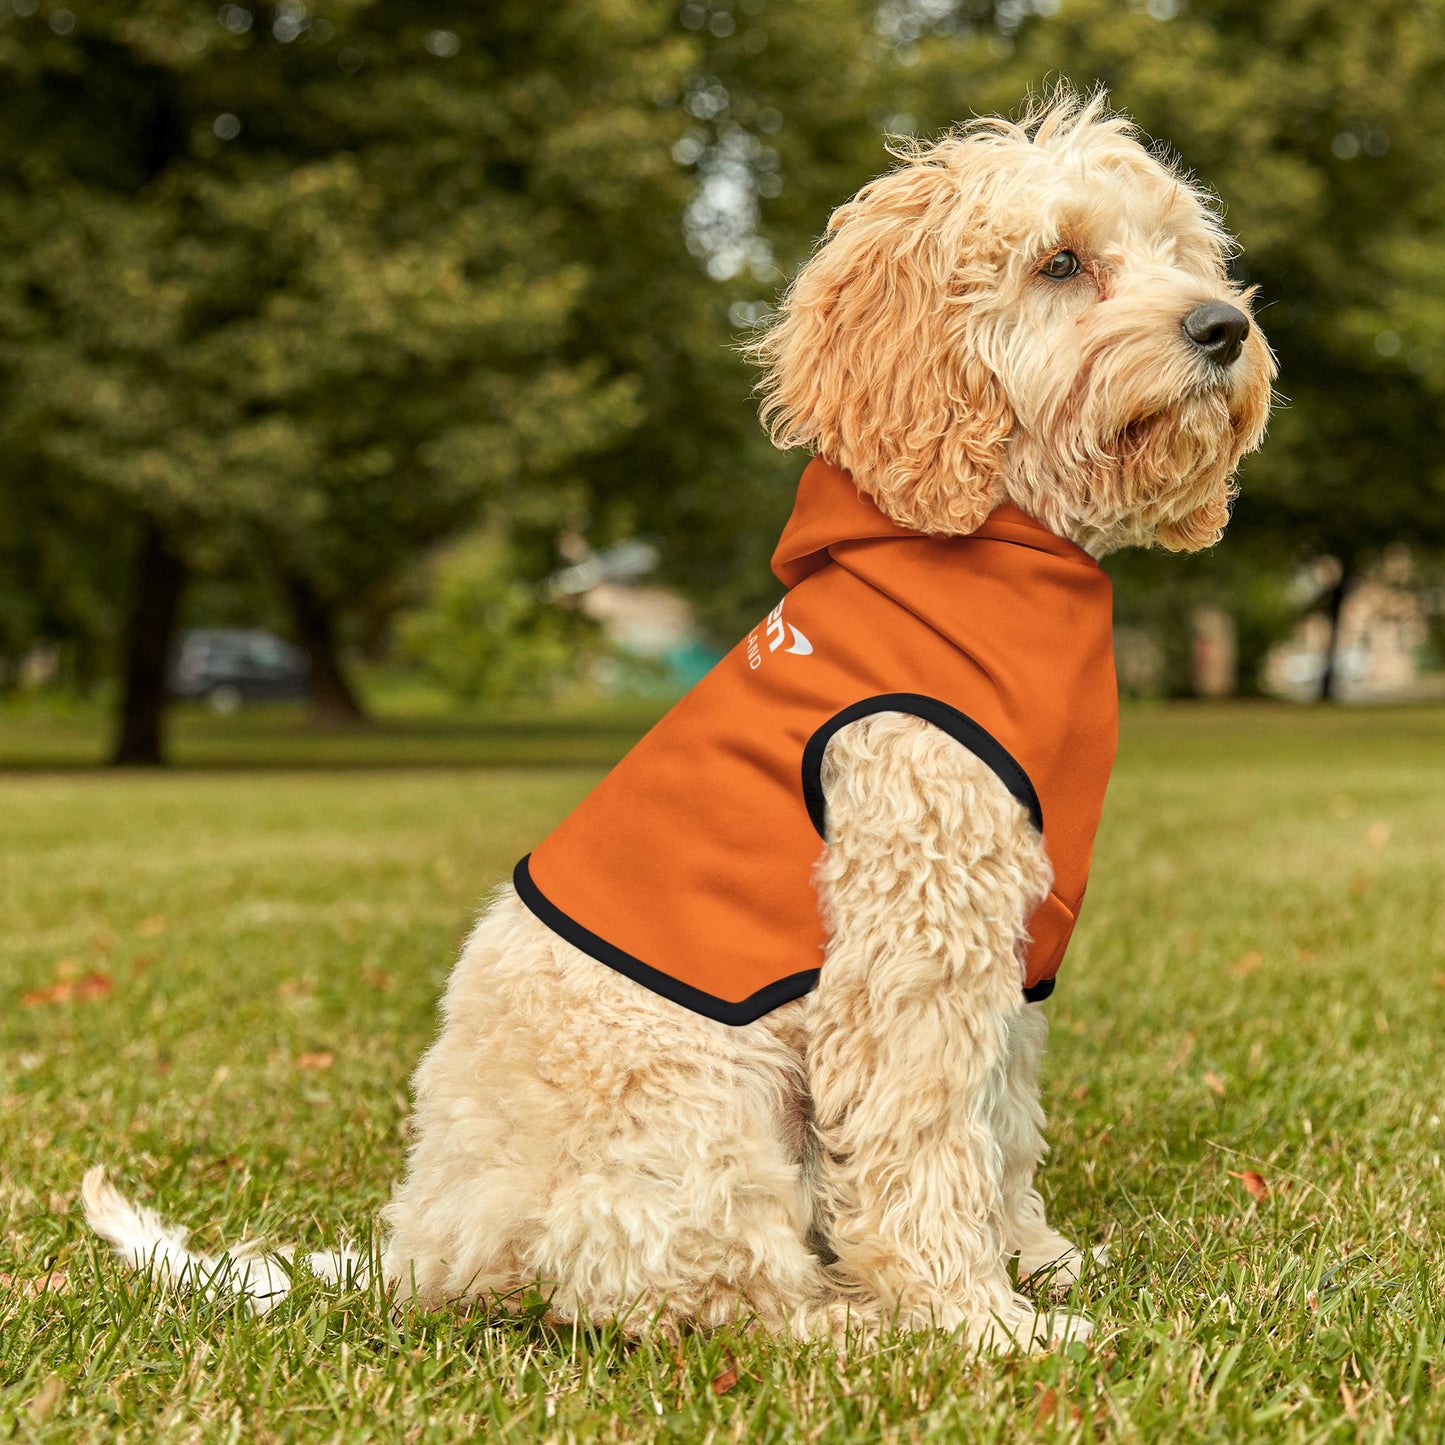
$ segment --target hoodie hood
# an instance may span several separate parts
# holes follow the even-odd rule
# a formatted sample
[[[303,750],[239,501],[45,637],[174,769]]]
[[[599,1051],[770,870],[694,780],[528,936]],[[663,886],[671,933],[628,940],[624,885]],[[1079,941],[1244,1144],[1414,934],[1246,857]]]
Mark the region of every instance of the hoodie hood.
[[[942,534],[925,534],[891,521],[875,504],[860,493],[850,473],[817,456],[807,466],[800,481],[794,507],[772,557],[771,570],[788,589],[858,545],[882,541],[911,540],[936,543],[962,539]],[[1055,534],[1011,503],[998,507],[972,536],[1027,546],[1097,568],[1097,562],[1080,546]]]

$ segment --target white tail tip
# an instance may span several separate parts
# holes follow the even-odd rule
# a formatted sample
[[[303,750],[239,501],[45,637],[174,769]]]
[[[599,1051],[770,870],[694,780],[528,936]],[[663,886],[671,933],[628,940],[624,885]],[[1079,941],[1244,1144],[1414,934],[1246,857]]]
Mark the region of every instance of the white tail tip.
[[[265,1314],[289,1293],[291,1249],[267,1253],[254,1243],[212,1257],[187,1250],[187,1229],[166,1223],[153,1209],[132,1204],[108,1181],[103,1164],[87,1170],[80,1189],[86,1223],[133,1268],[171,1286],[199,1289],[208,1299],[227,1294],[244,1297],[254,1313]],[[369,1274],[368,1262],[354,1251],[343,1249],[307,1255],[309,1268],[327,1282],[364,1284]]]

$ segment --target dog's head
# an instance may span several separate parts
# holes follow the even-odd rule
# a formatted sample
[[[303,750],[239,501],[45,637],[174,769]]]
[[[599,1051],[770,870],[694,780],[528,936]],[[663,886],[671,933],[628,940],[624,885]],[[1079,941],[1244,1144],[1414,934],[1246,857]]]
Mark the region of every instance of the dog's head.
[[[1209,198],[1136,140],[1132,126],[1103,103],[1060,92],[1018,122],[979,120],[932,144],[908,145],[897,168],[866,186],[834,214],[823,242],[795,278],[774,321],[750,350],[765,368],[763,416],[777,445],[810,447],[852,472],[859,487],[896,521],[930,533],[969,533],[1006,500],[1100,554],[1129,543],[1194,550],[1215,543],[1226,524],[1236,464],[1263,439],[1274,369],[1272,355],[1226,269],[1231,243]]]

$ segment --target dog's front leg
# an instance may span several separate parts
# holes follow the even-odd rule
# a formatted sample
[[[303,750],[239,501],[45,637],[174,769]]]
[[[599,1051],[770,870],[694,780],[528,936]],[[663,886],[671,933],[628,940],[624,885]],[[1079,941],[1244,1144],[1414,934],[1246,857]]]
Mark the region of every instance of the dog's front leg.
[[[1048,865],[1038,833],[990,769],[947,735],[912,717],[884,713],[848,726],[832,740],[824,767],[829,843],[818,877],[831,938],[811,1014],[808,1063],[818,1145],[818,1201],[837,1275],[865,1314],[878,1311],[906,1327],[966,1326],[970,1339],[986,1345],[1033,1345],[1087,1334],[1087,1322],[1065,1317],[1037,1318],[1033,1304],[1014,1293],[1008,1278],[1003,1159],[995,1115],[1006,1076],[1010,1028],[1023,1006],[1018,959],[1027,919],[1049,883]]]
[[[1034,1275],[1058,1292],[1070,1287],[1080,1276],[1084,1257],[1079,1248],[1048,1224],[1043,1200],[1035,1186],[1035,1172],[1047,1148],[1044,1136],[1045,1117],[1039,1099],[1039,1071],[1048,1033],[1047,1019],[1041,1007],[1025,1006],[1011,1022],[1008,1053],[1002,1083],[995,1105],[995,1129],[1003,1157],[1004,1236],[1008,1253],[1017,1256],[1020,1281]],[[1092,1252],[1096,1259],[1106,1258],[1107,1252],[1102,1245]]]

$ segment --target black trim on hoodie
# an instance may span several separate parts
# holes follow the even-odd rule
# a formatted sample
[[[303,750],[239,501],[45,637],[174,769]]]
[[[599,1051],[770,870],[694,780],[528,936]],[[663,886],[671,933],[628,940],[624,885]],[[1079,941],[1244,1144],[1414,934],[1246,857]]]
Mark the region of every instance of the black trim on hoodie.
[[[963,713],[936,698],[914,693],[891,693],[860,700],[837,713],[813,733],[805,747],[802,762],[802,790],[809,815],[819,836],[826,840],[826,801],[821,779],[822,762],[828,743],[841,728],[862,718],[890,710],[915,716],[947,733],[986,764],[1027,811],[1035,828],[1043,832],[1043,816],[1038,796],[1025,770],[990,733]],[[1054,992],[1055,979],[1047,979],[1022,990],[1027,1002],[1042,1002]]]
[[[738,1003],[720,999],[654,968],[587,929],[548,900],[531,878],[527,855],[515,867],[513,881],[520,900],[545,926],[580,950],[659,995],[694,1012],[733,1027],[745,1025],[814,989],[818,980],[820,969],[807,970],[779,979]]]
[[[915,716],[947,733],[986,764],[997,774],[1010,793],[1025,807],[1035,828],[1043,832],[1043,817],[1040,803],[1029,776],[1003,745],[971,718],[939,699],[916,693],[889,693],[863,699],[841,710],[814,732],[805,747],[802,762],[802,789],[809,815],[819,836],[826,840],[826,803],[821,781],[821,767],[828,742],[843,727],[862,718],[889,710]]]

